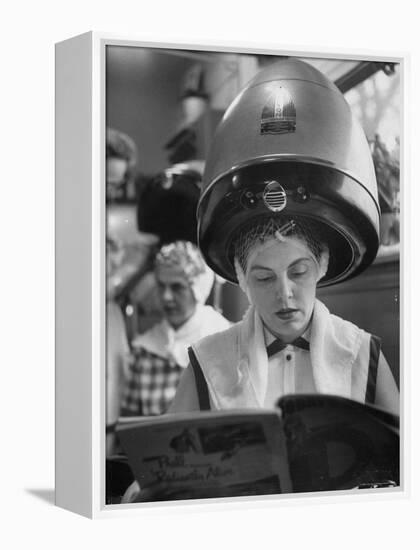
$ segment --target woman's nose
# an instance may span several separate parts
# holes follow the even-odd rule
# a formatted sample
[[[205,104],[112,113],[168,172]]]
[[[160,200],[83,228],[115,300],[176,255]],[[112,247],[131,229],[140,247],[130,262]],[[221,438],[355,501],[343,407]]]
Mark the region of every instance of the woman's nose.
[[[171,289],[169,286],[165,286],[162,290],[162,300],[165,302],[171,302],[173,299],[173,294]]]
[[[279,277],[277,281],[276,290],[276,296],[283,304],[287,305],[288,301],[292,298],[293,294],[292,287],[292,283],[287,276],[283,277]]]

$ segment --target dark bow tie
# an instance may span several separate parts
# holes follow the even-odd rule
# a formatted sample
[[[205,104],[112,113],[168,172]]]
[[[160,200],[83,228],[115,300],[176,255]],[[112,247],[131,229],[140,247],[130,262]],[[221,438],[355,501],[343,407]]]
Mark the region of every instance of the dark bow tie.
[[[287,345],[291,345],[309,351],[310,345],[309,347],[309,342],[302,337],[298,337],[298,338],[289,344],[287,344],[277,339],[267,346],[267,354],[268,358],[285,349]]]

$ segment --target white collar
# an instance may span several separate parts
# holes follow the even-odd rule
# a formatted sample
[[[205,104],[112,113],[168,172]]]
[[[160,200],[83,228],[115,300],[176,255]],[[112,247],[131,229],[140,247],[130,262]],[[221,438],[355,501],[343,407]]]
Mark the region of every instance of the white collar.
[[[269,331],[265,325],[263,325],[264,337],[266,347],[276,340],[276,337]],[[308,326],[304,333],[300,336],[303,338],[307,341],[310,342],[311,336],[311,331],[312,321],[311,321]],[[293,344],[288,344],[291,345]]]
[[[220,314],[210,306],[206,306],[198,304],[194,313],[189,320],[176,330],[164,319],[145,333],[137,336],[133,341],[133,347],[136,348],[142,347],[149,352],[166,359],[171,359],[179,366],[185,367],[189,364],[188,351],[188,347],[193,343],[210,334],[224,330],[230,326],[230,323]]]

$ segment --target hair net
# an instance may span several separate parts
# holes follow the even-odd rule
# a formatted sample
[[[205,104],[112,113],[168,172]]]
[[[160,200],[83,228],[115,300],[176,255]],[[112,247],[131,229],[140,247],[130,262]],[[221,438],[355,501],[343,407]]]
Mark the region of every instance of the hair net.
[[[284,242],[288,239],[293,237],[304,243],[318,268],[318,281],[324,277],[328,269],[329,255],[329,250],[322,237],[322,229],[315,223],[300,219],[294,219],[286,217],[270,217],[244,228],[233,242],[234,265],[239,285],[249,298],[249,294],[246,281],[248,268],[254,256],[260,252],[264,247],[272,246],[273,242]]]

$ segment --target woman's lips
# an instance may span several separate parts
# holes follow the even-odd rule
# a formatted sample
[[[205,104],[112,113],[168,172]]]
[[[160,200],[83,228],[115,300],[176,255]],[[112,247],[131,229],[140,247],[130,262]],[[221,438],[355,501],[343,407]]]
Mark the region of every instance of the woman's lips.
[[[276,316],[282,320],[291,320],[295,317],[299,310],[290,308],[286,308],[275,312]]]

